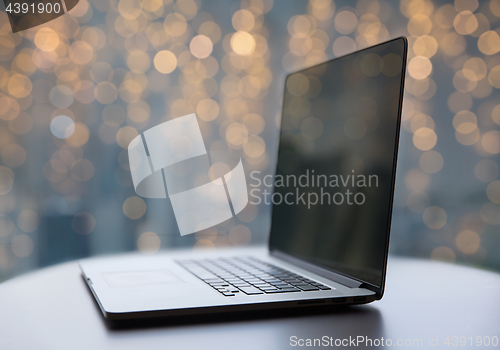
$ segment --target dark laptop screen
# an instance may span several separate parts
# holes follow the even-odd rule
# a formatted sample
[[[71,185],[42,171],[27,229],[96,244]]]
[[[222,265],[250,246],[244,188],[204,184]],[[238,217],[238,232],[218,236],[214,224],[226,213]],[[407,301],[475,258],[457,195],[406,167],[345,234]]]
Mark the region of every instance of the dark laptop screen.
[[[270,248],[347,275],[381,288],[386,259],[395,175],[395,167],[399,129],[405,49],[405,39],[399,38],[289,75],[286,79],[278,161],[272,198],[273,208]]]

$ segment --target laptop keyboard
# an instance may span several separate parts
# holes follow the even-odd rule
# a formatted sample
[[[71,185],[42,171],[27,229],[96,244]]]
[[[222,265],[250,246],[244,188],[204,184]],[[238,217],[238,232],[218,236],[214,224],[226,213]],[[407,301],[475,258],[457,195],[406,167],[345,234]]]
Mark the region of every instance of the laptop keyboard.
[[[271,294],[280,293],[301,292],[305,292],[325,290],[330,290],[330,287],[284,269],[251,257],[245,258],[235,257],[233,258],[225,258],[194,260],[187,260],[175,261],[181,266],[225,296]]]

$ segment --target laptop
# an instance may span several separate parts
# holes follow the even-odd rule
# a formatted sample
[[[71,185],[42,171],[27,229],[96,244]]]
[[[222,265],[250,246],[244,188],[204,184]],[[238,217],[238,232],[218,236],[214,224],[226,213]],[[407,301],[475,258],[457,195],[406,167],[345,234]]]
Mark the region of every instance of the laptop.
[[[105,317],[114,320],[166,316],[191,315],[327,305],[365,304],[383,298],[393,199],[407,53],[407,39],[400,37],[302,70],[286,76],[276,173],[264,179],[253,171],[248,177],[250,203],[268,202],[272,206],[271,227],[268,245],[263,247],[231,248],[209,251],[175,251],[149,255],[93,258],[79,261],[83,276]]]

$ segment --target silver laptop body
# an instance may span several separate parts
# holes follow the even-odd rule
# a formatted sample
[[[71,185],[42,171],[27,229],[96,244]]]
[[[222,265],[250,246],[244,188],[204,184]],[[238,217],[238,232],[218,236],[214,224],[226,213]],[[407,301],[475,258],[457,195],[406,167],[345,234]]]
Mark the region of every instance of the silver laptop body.
[[[383,296],[394,188],[407,48],[407,38],[398,38],[289,75],[286,80],[281,134],[276,175],[288,176],[303,174],[310,164],[317,172],[341,174],[347,161],[356,160],[349,167],[349,173],[378,174],[376,187],[358,186],[357,190],[365,200],[362,204],[323,205],[316,208],[305,207],[299,200],[298,205],[273,204],[272,226],[268,245],[261,247],[219,249],[214,251],[186,250],[169,251],[147,256],[141,254],[87,259],[79,261],[83,277],[107,319],[130,319],[163,316],[191,315],[266,309],[308,307],[313,305],[362,304],[378,300]],[[302,148],[305,143],[294,144],[303,128],[290,126],[297,109],[289,106],[308,97],[312,112],[322,123],[322,133],[332,139],[323,145],[321,136],[312,140],[305,152]],[[320,86],[320,92],[297,96],[298,89],[290,85],[304,76],[309,78],[310,88]],[[290,152],[296,152],[304,167],[290,168]],[[364,129],[349,128],[353,116],[366,123]],[[320,194],[335,201],[337,188],[331,187]],[[316,100],[319,107],[331,102],[332,112],[315,110]],[[284,186],[274,190],[284,195],[293,189]],[[245,275],[241,278],[233,276],[233,267]],[[315,189],[310,186],[305,189],[306,195]],[[276,291],[286,285],[289,292]]]

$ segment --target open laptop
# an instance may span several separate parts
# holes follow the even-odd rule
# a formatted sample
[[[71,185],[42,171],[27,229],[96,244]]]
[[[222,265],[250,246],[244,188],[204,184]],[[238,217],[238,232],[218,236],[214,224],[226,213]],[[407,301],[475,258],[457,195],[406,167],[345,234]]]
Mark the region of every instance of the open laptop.
[[[263,194],[270,179],[259,184],[250,181],[250,202],[272,201],[272,224],[268,247],[235,248],[212,251],[175,251],[146,256],[110,257],[82,260],[80,264],[83,276],[107,319],[127,319],[160,316],[189,315],[265,309],[303,307],[312,305],[361,304],[381,299],[383,295],[387,259],[407,52],[407,38],[398,38],[288,75],[286,79],[276,173],[272,182],[274,192]]]

